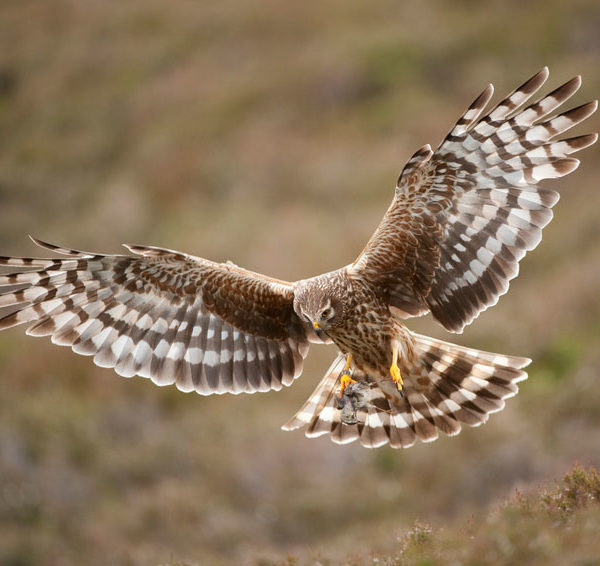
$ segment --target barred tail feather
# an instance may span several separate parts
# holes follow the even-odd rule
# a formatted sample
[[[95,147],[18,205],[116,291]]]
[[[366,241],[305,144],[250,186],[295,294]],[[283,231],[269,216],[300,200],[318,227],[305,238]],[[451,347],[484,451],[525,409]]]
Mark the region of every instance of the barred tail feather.
[[[330,399],[338,381],[338,377],[344,368],[345,360],[344,355],[340,352],[328,369],[324,377],[304,404],[290,420],[282,426],[283,430],[290,431],[298,429],[310,424],[314,416],[322,411]]]
[[[344,422],[339,403],[339,375],[343,368],[344,358],[339,355],[306,403],[282,429],[291,430],[306,427],[306,436],[310,438],[328,434],[335,443],[345,444],[358,440],[365,447],[376,447],[387,444],[395,448],[412,446],[417,439],[427,443],[437,439],[440,431],[450,436],[458,434],[463,424],[477,426],[487,421],[489,414],[502,410],[506,399],[518,393],[517,383],[528,377],[522,369],[531,362],[526,358],[508,356],[467,348],[413,333],[417,363],[403,371],[404,385],[403,396],[396,388],[391,380],[377,380],[367,376],[360,378],[368,390],[366,402],[356,404],[356,422]]]

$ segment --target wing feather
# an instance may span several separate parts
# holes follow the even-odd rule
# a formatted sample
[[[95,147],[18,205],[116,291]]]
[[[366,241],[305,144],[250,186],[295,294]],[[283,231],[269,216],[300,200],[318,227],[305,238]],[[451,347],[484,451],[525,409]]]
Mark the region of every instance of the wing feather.
[[[573,171],[580,162],[569,155],[595,143],[598,135],[592,134],[562,139],[555,139],[587,118],[597,109],[597,102],[589,102],[555,116],[550,115],[573,95],[581,86],[581,78],[577,76],[535,102],[524,106],[546,81],[549,71],[544,68],[481,117],[493,91],[490,84],[463,115],[436,150],[425,145],[409,160],[400,177],[392,203],[365,249],[348,269],[352,273],[364,276],[377,285],[389,296],[390,306],[401,316],[416,316],[429,311],[448,331],[459,332],[483,310],[492,305],[508,290],[510,280],[518,275],[518,262],[540,242],[543,228],[552,220],[552,207],[558,200],[558,193],[536,185],[540,180],[561,177]]]
[[[136,256],[95,254],[60,247],[32,238],[36,245],[70,257],[64,259],[0,258],[0,266],[16,266],[19,270],[0,275],[0,307],[4,308],[0,321],[0,329],[27,323],[27,333],[38,336],[49,335],[54,343],[69,346],[77,353],[93,356],[97,365],[114,368],[122,376],[142,375],[160,385],[175,384],[183,391],[195,390],[202,394],[264,391],[288,385],[300,374],[308,346],[307,332],[293,310],[293,285],[227,264],[220,264],[171,250],[145,246],[125,246]]]

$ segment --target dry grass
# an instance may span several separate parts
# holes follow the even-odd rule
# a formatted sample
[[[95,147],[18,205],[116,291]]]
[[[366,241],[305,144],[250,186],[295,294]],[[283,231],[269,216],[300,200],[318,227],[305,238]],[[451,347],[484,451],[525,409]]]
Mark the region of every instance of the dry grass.
[[[502,94],[548,63],[553,86],[581,72],[585,82],[576,104],[599,96],[600,10],[597,2],[410,3],[327,0],[319,4],[262,2],[93,2],[26,0],[1,3],[0,14],[0,254],[32,254],[26,233],[71,246],[111,252],[123,241],[163,245],[295,280],[352,261],[387,207],[398,170],[418,146],[441,139],[459,113],[490,80]],[[482,348],[535,358],[530,377],[519,396],[482,428],[405,451],[338,446],[278,430],[315,385],[331,357],[331,350],[314,348],[303,377],[291,390],[250,397],[201,398],[155,387],[141,379],[123,380],[66,350],[12,331],[0,336],[0,563],[9,565],[100,564],[189,564],[368,563],[447,564],[513,563],[546,564],[550,553],[584,562],[600,554],[590,535],[598,530],[598,505],[579,507],[565,519],[561,496],[531,494],[533,511],[528,515],[521,499],[499,506],[509,495],[560,476],[576,461],[600,467],[600,355],[599,152],[598,147],[586,150],[580,170],[557,184],[563,196],[540,249],[529,255],[509,295],[455,340]],[[418,320],[410,327],[448,339],[430,320]]]
[[[397,537],[391,553],[373,553],[368,557],[347,561],[348,564],[383,564],[387,566],[464,565],[497,564],[521,564],[546,566],[572,564],[593,566],[598,563],[600,552],[599,542],[595,534],[600,526],[600,478],[595,470],[576,467],[559,482],[554,487],[542,487],[525,494],[517,491],[516,496],[499,505],[492,505],[485,515],[473,516],[469,521],[436,529],[418,520],[411,529],[401,532]]]

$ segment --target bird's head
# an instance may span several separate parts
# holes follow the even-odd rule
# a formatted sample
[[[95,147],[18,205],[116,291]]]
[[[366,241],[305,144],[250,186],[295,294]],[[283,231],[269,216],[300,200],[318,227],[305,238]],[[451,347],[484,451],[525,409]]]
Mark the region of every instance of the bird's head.
[[[294,305],[295,312],[305,322],[320,336],[333,327],[340,325],[345,316],[345,303],[343,290],[337,281],[327,275],[321,276],[298,282],[295,292]]]

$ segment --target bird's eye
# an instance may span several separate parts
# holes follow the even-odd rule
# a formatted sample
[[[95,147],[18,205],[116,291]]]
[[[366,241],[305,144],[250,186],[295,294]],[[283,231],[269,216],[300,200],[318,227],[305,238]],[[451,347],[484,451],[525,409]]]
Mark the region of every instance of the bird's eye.
[[[324,318],[328,318],[331,313],[331,309],[330,308],[326,308],[328,309],[323,310],[321,314],[321,317]]]

